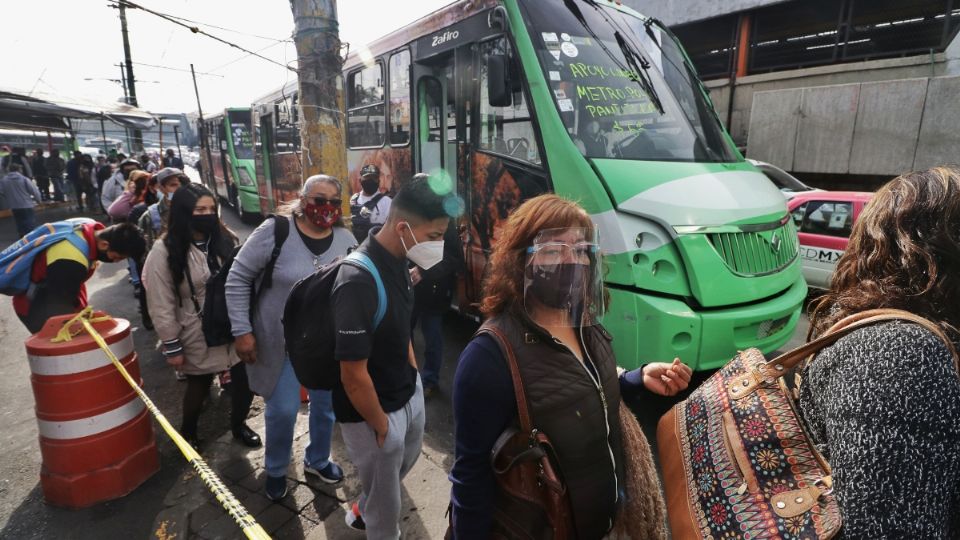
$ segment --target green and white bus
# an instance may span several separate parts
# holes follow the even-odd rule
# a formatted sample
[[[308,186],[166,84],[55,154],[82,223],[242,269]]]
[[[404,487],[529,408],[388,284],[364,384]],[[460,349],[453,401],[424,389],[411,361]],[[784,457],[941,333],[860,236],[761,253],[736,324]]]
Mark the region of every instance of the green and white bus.
[[[201,175],[204,185],[234,208],[243,222],[260,219],[260,203],[256,179],[254,158],[253,137],[251,131],[251,109],[247,108],[226,108],[223,113],[204,120],[204,124],[201,153]]]
[[[359,168],[371,162],[382,170],[382,186],[389,190],[416,171],[449,175],[466,206],[461,228],[468,265],[455,308],[475,315],[487,258],[509,213],[525,200],[549,191],[580,202],[598,226],[608,268],[605,280],[613,300],[604,322],[611,333],[619,362],[627,367],[679,357],[699,371],[719,367],[740,350],[753,346],[770,353],[792,337],[807,290],[799,268],[797,235],[780,191],[739,153],[720,122],[708,94],[679,42],[667,28],[616,2],[604,0],[461,0],[350,54],[344,68],[350,189],[359,190]],[[296,106],[296,88],[291,85],[254,104],[255,125],[261,128],[265,161],[257,171],[272,171],[263,181],[264,211],[294,196],[299,180],[294,162],[280,168],[277,140],[289,140]]]

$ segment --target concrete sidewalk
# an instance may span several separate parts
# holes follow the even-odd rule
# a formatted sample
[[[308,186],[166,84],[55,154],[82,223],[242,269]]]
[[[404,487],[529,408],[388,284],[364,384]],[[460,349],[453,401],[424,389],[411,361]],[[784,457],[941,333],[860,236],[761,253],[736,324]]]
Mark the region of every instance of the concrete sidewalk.
[[[273,538],[309,540],[364,538],[363,534],[348,528],[344,522],[346,507],[359,496],[360,488],[355,469],[349,461],[337,426],[335,432],[332,456],[344,469],[345,480],[336,486],[330,486],[319,481],[305,478],[303,472],[304,449],[309,441],[307,408],[305,404],[299,413],[295,431],[294,454],[288,473],[289,491],[287,496],[275,504],[262,494],[265,478],[263,448],[250,450],[233,441],[230,432],[206,444],[201,453],[211,467],[256,520]],[[158,514],[152,528],[153,537],[164,540],[199,538],[209,540],[225,538],[243,538],[243,533],[192,470],[181,476],[167,495],[164,504],[166,508]],[[446,452],[430,447],[426,439],[420,459],[404,481],[401,529],[404,539],[442,539],[446,528],[446,510],[449,499],[450,484],[447,479]],[[248,426],[264,436],[264,414],[248,419]]]

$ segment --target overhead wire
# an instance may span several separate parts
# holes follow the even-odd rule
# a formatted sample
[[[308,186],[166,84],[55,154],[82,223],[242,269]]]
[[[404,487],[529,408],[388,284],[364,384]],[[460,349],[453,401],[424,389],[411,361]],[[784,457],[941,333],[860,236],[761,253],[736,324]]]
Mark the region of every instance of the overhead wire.
[[[193,33],[203,35],[229,46],[237,49],[271,63],[296,72],[296,70],[288,66],[259,54],[246,48],[200,29],[196,26],[192,26],[170,15],[158,12],[135,3],[128,0],[110,0],[110,2],[118,7],[121,6],[133,9],[137,9],[153,15],[172,23],[188,29]]]
[[[131,62],[132,64],[147,67],[190,73],[191,71],[188,69],[179,68],[168,66],[158,65],[140,62]],[[225,76],[221,75],[207,72],[195,72],[196,75],[201,76],[208,76],[222,78]]]

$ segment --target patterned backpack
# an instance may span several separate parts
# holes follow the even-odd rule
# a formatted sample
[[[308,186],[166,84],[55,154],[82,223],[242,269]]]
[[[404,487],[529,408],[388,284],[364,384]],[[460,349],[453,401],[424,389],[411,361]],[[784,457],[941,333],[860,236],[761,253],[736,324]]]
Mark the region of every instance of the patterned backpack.
[[[0,294],[14,296],[27,292],[31,286],[31,274],[35,257],[43,252],[49,247],[62,240],[68,240],[83,253],[88,253],[90,249],[87,240],[74,233],[86,226],[96,224],[94,220],[87,218],[72,218],[66,220],[43,224],[0,252]]]
[[[821,337],[768,362],[759,350],[751,349],[742,352],[660,419],[657,436],[670,524],[674,538],[827,539],[837,535],[841,526],[840,510],[832,489],[831,468],[809,439],[784,378],[793,368],[856,329],[881,322],[899,319],[918,324],[934,333],[944,341],[956,360],[957,356],[950,341],[937,326],[922,318],[900,310],[877,309],[850,316],[838,322]]]

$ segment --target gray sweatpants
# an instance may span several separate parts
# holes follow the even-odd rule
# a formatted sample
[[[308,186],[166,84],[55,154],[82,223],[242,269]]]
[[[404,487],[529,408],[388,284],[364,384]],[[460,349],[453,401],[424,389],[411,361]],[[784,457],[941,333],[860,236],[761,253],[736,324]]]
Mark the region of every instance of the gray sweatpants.
[[[346,423],[341,424],[341,431],[350,459],[358,470],[362,491],[358,506],[365,524],[367,538],[373,540],[395,540],[400,536],[399,523],[401,511],[401,481],[417,461],[421,451],[425,420],[424,403],[422,384],[418,375],[415,393],[403,408],[388,414],[389,427],[383,448],[378,447],[374,430],[366,422]]]

